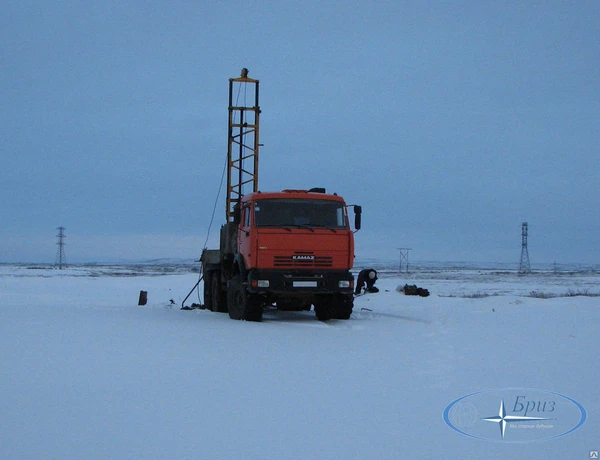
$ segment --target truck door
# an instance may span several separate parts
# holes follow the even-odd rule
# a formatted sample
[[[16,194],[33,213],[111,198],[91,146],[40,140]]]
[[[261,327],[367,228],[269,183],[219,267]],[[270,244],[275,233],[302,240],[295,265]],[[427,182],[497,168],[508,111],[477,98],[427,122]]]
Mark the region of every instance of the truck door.
[[[238,234],[238,251],[242,256],[246,268],[248,269],[253,267],[252,261],[252,257],[255,256],[252,252],[253,246],[253,235],[251,226],[252,218],[252,208],[250,204],[245,204],[242,209],[242,213],[240,222],[240,226]]]

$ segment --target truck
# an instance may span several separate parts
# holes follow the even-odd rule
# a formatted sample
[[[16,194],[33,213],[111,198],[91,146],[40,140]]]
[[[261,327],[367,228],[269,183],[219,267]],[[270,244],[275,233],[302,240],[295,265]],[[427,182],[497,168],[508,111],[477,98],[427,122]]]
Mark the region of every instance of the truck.
[[[340,195],[327,193],[324,188],[312,188],[305,190],[259,191],[258,186],[258,165],[260,108],[258,103],[259,81],[248,77],[248,70],[243,68],[241,77],[229,79],[229,111],[226,221],[220,231],[220,244],[218,249],[203,248],[201,257],[204,294],[204,307],[215,312],[227,312],[234,320],[261,321],[265,308],[272,308],[285,311],[310,311],[312,306],[318,320],[349,319],[353,308],[354,277],[351,272],[354,260],[354,231],[350,225],[349,208],[353,208],[355,232],[360,229],[362,208],[357,205],[348,205]],[[233,99],[237,84],[237,95],[250,93],[254,104]]]

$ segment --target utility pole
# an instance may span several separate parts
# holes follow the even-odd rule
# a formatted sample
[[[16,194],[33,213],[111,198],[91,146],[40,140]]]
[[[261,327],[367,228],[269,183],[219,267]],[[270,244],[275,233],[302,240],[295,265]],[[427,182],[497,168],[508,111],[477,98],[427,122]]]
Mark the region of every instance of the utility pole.
[[[409,271],[408,255],[411,248],[397,248],[400,252],[399,272],[401,273],[402,271],[403,265],[405,268],[405,272],[408,273]]]
[[[57,228],[58,232],[57,236],[58,240],[57,244],[58,246],[55,263],[60,270],[66,265],[66,261],[65,250],[64,248],[66,244],[65,241],[66,237],[65,232],[65,228],[61,226]]]
[[[527,243],[528,233],[528,223],[523,221],[522,226],[522,248],[519,269],[519,273],[524,274],[531,272],[528,251]]]

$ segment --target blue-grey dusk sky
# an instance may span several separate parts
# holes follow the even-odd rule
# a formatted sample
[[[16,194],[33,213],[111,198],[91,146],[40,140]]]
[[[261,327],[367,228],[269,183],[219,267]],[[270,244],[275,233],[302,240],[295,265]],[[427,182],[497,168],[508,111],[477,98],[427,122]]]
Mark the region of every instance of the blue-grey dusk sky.
[[[398,258],[397,247],[411,247],[411,260],[518,262],[521,250],[521,222],[528,221],[530,262],[600,263],[599,165],[600,123],[600,4],[599,0],[557,1],[179,1],[29,1],[5,3],[0,21],[0,203],[0,262],[54,262],[57,226],[67,227],[66,261],[105,261],[121,259],[198,258],[205,241],[227,151],[227,79],[239,76],[242,66],[261,82],[261,116],[260,190],[323,187],[363,206],[363,229],[356,234],[357,257]],[[222,190],[208,246],[216,246],[225,208]]]

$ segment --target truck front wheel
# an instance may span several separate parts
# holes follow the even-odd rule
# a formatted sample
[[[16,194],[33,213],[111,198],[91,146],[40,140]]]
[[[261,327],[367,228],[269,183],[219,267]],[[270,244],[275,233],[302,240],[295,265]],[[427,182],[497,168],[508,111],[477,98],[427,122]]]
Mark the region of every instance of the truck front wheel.
[[[336,317],[337,309],[337,301],[333,295],[321,295],[315,300],[314,307],[315,313],[318,320],[323,321],[327,321],[331,319]]]
[[[349,295],[345,294],[338,294],[337,298],[338,302],[338,306],[336,316],[337,319],[341,319],[345,320],[349,319],[352,313],[353,307],[353,301],[354,299],[352,294]]]
[[[254,296],[248,293],[242,284],[240,276],[236,274],[229,282],[227,293],[227,300],[228,310],[230,318],[237,320],[241,320],[254,321],[258,322],[262,320],[262,316],[263,310],[260,301]]]
[[[353,308],[353,296],[345,294],[336,294],[332,295],[321,295],[315,302],[314,307],[317,318],[321,321],[327,321],[331,319],[341,319],[346,320],[350,318]]]

